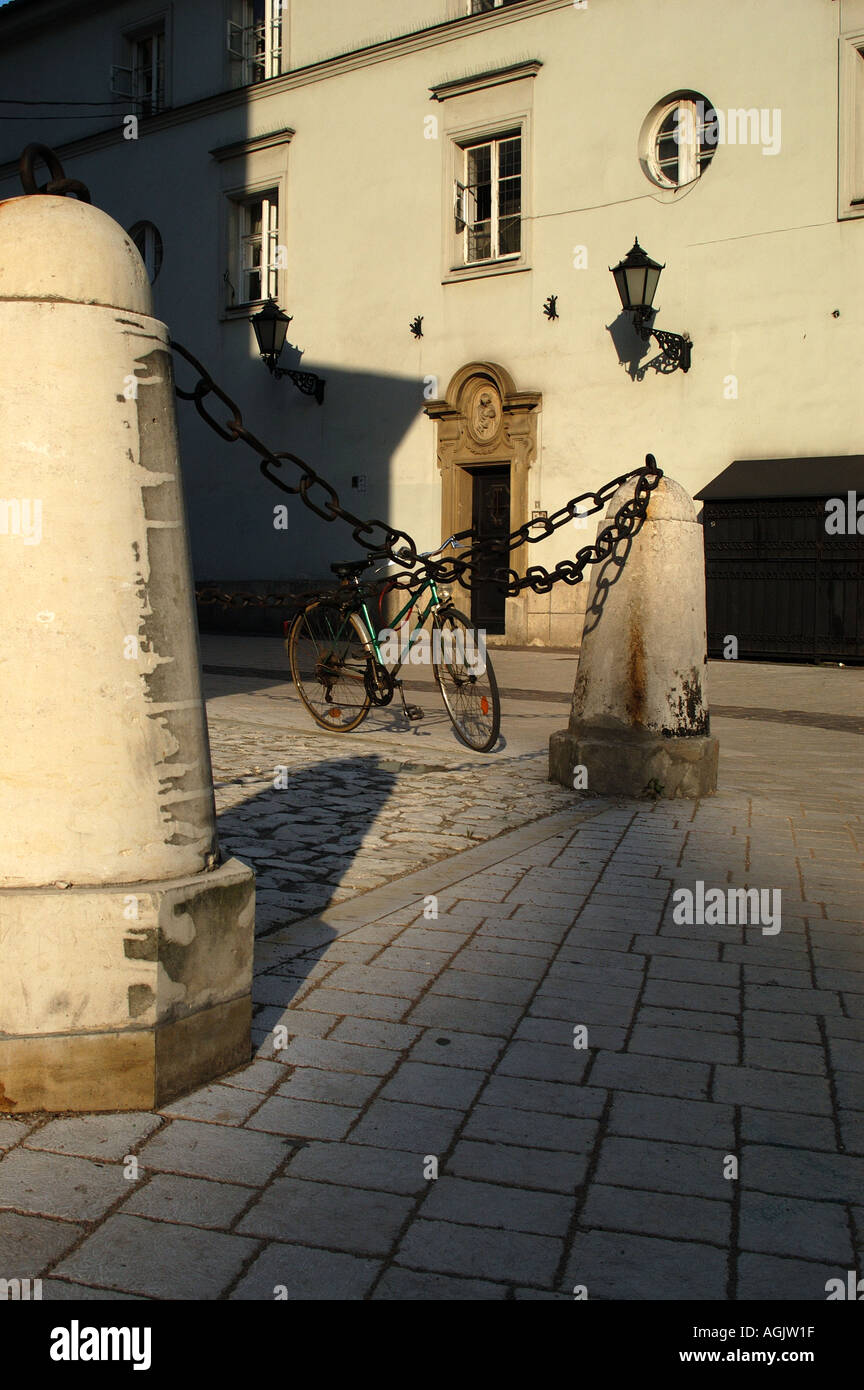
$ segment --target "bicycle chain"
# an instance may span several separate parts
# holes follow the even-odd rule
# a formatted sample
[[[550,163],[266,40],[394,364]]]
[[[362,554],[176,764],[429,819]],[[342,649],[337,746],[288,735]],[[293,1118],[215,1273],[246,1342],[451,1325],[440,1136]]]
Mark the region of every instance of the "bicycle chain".
[[[499,586],[510,598],[529,588],[538,593],[549,592],[558,581],[572,586],[581,581],[588,566],[609,557],[620,540],[630,537],[646,519],[648,502],[663,475],[653,455],[647,453],[645,464],[613,479],[602,487],[573,498],[550,516],[523,523],[505,539],[474,542],[460,557],[434,559],[420,556],[412,536],[378,519],[365,520],[343,507],[334,488],[304,460],[290,452],[274,453],[244,425],[240,409],[190,351],[172,339],[171,348],[194,367],[199,378],[190,392],[175,384],[177,396],[194,402],[198,415],[228,444],[241,439],[260,456],[260,472],[282,492],[299,496],[304,505],[328,523],[338,519],[351,526],[353,540],[377,559],[388,559],[402,568],[387,578],[392,587],[411,590],[425,577],[444,585],[458,582],[466,589],[465,573],[483,568],[485,579],[496,578],[489,573],[489,561],[503,558],[522,545],[540,542],[569,522],[602,511],[621,485],[636,478],[635,495],[621,506],[610,523],[597,536],[594,544],[580,548],[573,559],[559,561],[551,571],[540,565],[529,565],[523,577],[511,568],[498,568]],[[230,595],[208,586],[195,591],[200,603],[222,603],[234,607],[294,605],[302,596],[240,592]],[[203,403],[211,394],[231,413],[224,425],[217,421]],[[302,475],[295,485],[278,476],[285,460],[298,468]],[[317,502],[308,495],[313,487],[321,488],[326,495]],[[457,533],[456,540],[472,535],[470,530]]]

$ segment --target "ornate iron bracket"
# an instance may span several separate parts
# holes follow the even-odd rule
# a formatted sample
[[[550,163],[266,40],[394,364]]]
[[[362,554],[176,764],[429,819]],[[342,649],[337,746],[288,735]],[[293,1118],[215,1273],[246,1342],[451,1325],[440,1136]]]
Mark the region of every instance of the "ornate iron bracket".
[[[661,350],[660,356],[645,364],[640,369],[640,378],[651,365],[665,373],[671,373],[679,368],[686,373],[690,368],[691,363],[692,341],[687,334],[683,335],[668,331],[655,329],[652,325],[654,311],[650,309],[632,310],[634,327],[647,345],[652,337],[656,340]]]
[[[667,331],[651,329],[649,335],[654,337],[661,349],[661,361],[670,372],[679,368],[685,373],[689,371],[691,362],[692,343],[688,336]]]
[[[265,362],[274,377],[278,379],[285,377],[290,378],[295,386],[305,395],[313,396],[319,405],[323,404],[325,381],[314,373],[282,368],[272,364],[265,357]]]

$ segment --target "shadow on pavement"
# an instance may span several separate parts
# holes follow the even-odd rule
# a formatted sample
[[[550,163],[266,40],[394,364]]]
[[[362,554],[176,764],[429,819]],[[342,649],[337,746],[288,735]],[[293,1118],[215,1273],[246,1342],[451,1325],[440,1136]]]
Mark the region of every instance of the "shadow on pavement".
[[[259,788],[252,796],[222,810],[217,819],[220,845],[224,857],[235,856],[252,867],[256,875],[256,938],[254,1004],[258,1012],[252,1027],[258,1030],[276,1026],[275,1014],[289,1007],[313,965],[322,957],[337,934],[323,923],[298,928],[297,941],[269,947],[266,939],[306,917],[314,916],[376,883],[368,868],[360,875],[354,869],[355,856],[390,797],[397,778],[373,755],[323,759],[312,766],[276,768],[262,788],[262,777],[243,776],[217,784],[224,794],[233,786]]]

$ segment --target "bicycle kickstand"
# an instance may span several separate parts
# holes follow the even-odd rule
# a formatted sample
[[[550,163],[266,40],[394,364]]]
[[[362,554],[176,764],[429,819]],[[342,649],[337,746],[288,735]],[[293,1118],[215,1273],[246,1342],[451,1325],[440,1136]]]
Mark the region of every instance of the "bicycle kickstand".
[[[409,721],[418,721],[423,719],[424,715],[424,711],[420,706],[412,704],[410,706],[406,701],[402,680],[398,680],[396,683],[398,687],[403,707],[404,712]]]

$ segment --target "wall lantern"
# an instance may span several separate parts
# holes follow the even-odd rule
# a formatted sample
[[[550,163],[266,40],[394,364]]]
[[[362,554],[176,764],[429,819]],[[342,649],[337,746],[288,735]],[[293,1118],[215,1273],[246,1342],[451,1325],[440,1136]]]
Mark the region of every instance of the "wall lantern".
[[[661,347],[663,359],[671,371],[679,367],[686,373],[690,369],[692,344],[688,336],[652,329],[653,302],[661,272],[666,266],[653,261],[635,239],[632,248],[624,259],[611,269],[624,311],[632,316],[634,327],[646,344],[653,335]]]
[[[289,377],[303,394],[314,396],[319,405],[323,403],[325,381],[314,373],[281,368],[277,364],[286,340],[287,329],[292,319],[281,311],[273,299],[269,298],[260,311],[249,319],[254,330],[260,355],[271,374],[276,378]]]

